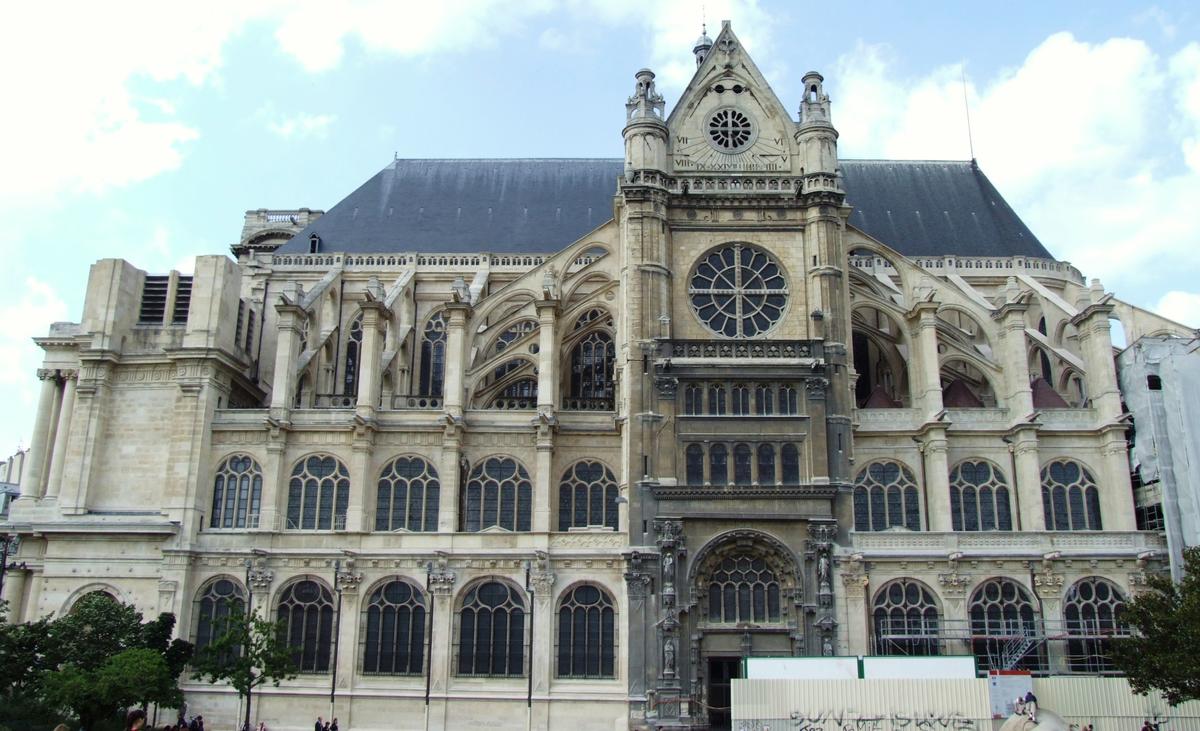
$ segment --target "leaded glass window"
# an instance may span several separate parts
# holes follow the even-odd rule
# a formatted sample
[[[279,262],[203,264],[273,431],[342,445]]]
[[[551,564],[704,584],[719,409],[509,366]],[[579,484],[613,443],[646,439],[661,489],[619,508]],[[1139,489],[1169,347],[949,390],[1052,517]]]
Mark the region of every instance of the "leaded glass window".
[[[1073,530],[1101,530],[1100,499],[1094,476],[1084,466],[1073,460],[1054,460],[1041,470],[1042,494],[1046,528],[1050,530],[1068,531]]]
[[[950,493],[952,528],[956,531],[1012,530],[1011,510],[1009,492],[1004,474],[995,466],[988,462],[980,460],[967,460],[954,467],[950,474]]]
[[[750,388],[744,384],[739,384],[732,387],[731,392],[731,408],[730,410],[733,415],[751,415],[750,398]]]
[[[229,619],[242,617],[244,613],[245,599],[244,590],[235,582],[227,578],[219,578],[208,583],[199,594],[196,601],[196,628],[194,644],[197,651],[201,650],[227,631]]]
[[[616,639],[614,602],[607,592],[594,585],[584,584],[565,594],[559,604],[557,647],[557,678],[615,678]]]
[[[704,402],[704,388],[699,385],[692,384],[687,386],[684,390],[684,413],[687,415],[700,415],[705,413]]]
[[[726,402],[726,390],[723,386],[714,384],[708,386],[708,415],[723,415],[727,413]]]
[[[465,595],[459,617],[458,658],[458,674],[472,676],[512,676],[519,677],[524,675],[525,603],[516,589],[505,583],[494,581],[488,581],[475,586]]]
[[[572,369],[569,394],[571,398],[599,399],[612,399],[614,395],[613,382],[613,371],[615,363],[615,346],[611,335],[600,329],[586,335],[573,348],[571,358]]]
[[[910,579],[900,579],[888,583],[880,589],[874,600],[873,615],[875,653],[881,655],[907,655],[920,656],[937,655],[941,653],[939,640],[940,618],[936,603],[930,590],[918,581]]]
[[[407,581],[393,580],[377,588],[371,595],[364,610],[363,663],[362,671],[366,674],[405,675],[421,675],[423,668],[427,614],[426,603],[422,592]]]
[[[773,257],[757,247],[739,243],[721,247],[706,254],[697,265],[688,288],[693,309],[703,324],[714,333],[728,337],[755,337],[768,331],[780,320],[787,302],[788,288],[783,272]]]
[[[1074,672],[1100,673],[1117,670],[1111,659],[1113,637],[1127,635],[1128,631],[1119,619],[1126,606],[1125,597],[1113,583],[1103,578],[1092,576],[1080,580],[1068,591],[1062,608],[1068,636],[1067,648],[1069,669]]]
[[[755,388],[755,394],[757,413],[760,415],[771,415],[775,413],[774,406],[774,387],[769,384],[758,384]]]
[[[920,530],[920,507],[916,482],[912,472],[900,463],[888,459],[869,463],[858,475],[853,495],[853,506],[856,531],[879,531],[899,526],[915,531]]]
[[[752,482],[752,474],[753,452],[749,444],[739,443],[734,446],[734,484],[739,485],[750,485]]]
[[[327,673],[330,668],[330,658],[333,634],[334,606],[332,592],[322,584],[308,579],[298,581],[285,588],[281,595],[277,609],[277,620],[282,623],[281,631],[292,651],[292,661],[300,673]]]
[[[1037,672],[1045,671],[1045,659],[1038,622],[1038,612],[1028,592],[1013,580],[1005,578],[993,578],[981,584],[972,595],[969,606],[970,628],[973,650],[982,669],[1025,669]],[[1018,656],[1014,656],[1022,647],[1025,651]]]
[[[465,486],[464,527],[467,532],[475,532],[494,526],[513,531],[527,531],[531,529],[532,484],[526,469],[513,459],[505,457],[491,457],[477,464],[471,472]]]
[[[210,528],[257,528],[261,504],[262,472],[258,464],[248,455],[241,454],[232,456],[223,461],[216,471],[210,524]]]
[[[565,531],[572,527],[604,526],[616,530],[618,526],[618,513],[617,504],[618,490],[616,480],[612,473],[604,464],[594,461],[581,461],[568,468],[562,477],[559,490],[559,531]]]
[[[538,329],[538,323],[533,320],[524,320],[514,324],[505,330],[497,339],[492,347],[492,354],[497,355],[505,351],[511,343]],[[523,365],[523,361],[514,359],[505,362],[493,370],[493,379],[499,379]]]
[[[314,530],[344,530],[349,498],[350,483],[348,470],[336,457],[319,454],[310,456],[297,463],[293,469],[289,485],[287,513],[287,529]]]
[[[704,483],[704,451],[701,445],[697,444],[689,444],[685,451],[687,485],[700,485]]]
[[[776,480],[775,471],[775,447],[771,444],[766,443],[758,445],[757,451],[757,461],[758,477],[757,482],[761,485],[770,485],[775,484]]]
[[[708,589],[708,621],[716,623],[755,623],[778,622],[780,618],[780,585],[777,577],[763,559],[749,552],[730,555],[723,558],[711,577]]]
[[[440,485],[437,470],[421,457],[399,457],[387,463],[382,470],[378,484],[375,531],[409,530],[433,532],[437,530],[438,511],[440,500]]]
[[[712,444],[709,449],[710,473],[710,482],[714,485],[724,485],[728,484],[728,450],[724,444]]]
[[[614,325],[611,317],[607,311],[601,308],[593,308],[586,311],[577,318],[573,327],[573,331],[578,331],[590,324],[597,321],[601,322],[610,328]]]
[[[427,396],[442,396],[443,392],[447,322],[443,311],[429,317],[425,325],[422,338],[420,355],[419,394]]]
[[[799,413],[799,392],[797,387],[788,385],[780,387],[779,394],[779,409],[781,414],[794,415]]]
[[[799,452],[796,446],[790,443],[785,443],[781,448],[780,452],[781,456],[781,479],[783,484],[792,485],[800,484],[800,461]]]
[[[360,312],[350,323],[345,345],[343,385],[343,395],[357,395],[358,379],[363,333],[363,317]]]

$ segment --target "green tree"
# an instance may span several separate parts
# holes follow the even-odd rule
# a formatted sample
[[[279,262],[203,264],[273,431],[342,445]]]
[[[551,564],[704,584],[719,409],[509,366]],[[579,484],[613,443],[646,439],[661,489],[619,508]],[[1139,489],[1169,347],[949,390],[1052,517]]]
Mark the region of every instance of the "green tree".
[[[242,614],[233,614],[223,620],[213,641],[197,651],[193,663],[194,677],[213,683],[226,681],[248,700],[253,689],[268,682],[278,686],[281,681],[296,677],[297,670],[292,658],[293,651],[284,638],[281,623],[261,618],[257,611],[253,611],[248,619]],[[251,714],[247,705],[247,720]]]
[[[142,647],[136,647],[124,650],[108,658],[95,668],[85,668],[75,663],[67,663],[54,672],[47,673],[43,680],[45,698],[54,705],[71,709],[79,719],[82,729],[92,729],[102,720],[111,719],[123,710],[140,702],[149,695],[165,696],[178,686],[161,653]]]
[[[44,671],[58,667],[61,661],[61,654],[51,638],[50,621],[44,618],[35,622],[13,624],[6,621],[6,614],[0,605],[0,727],[21,728],[51,727],[58,719],[56,713],[43,701],[42,682]]]
[[[1114,645],[1114,660],[1127,677],[1135,692],[1146,695],[1152,690],[1158,691],[1173,705],[1200,698],[1200,546],[1184,549],[1184,577],[1178,585],[1163,575],[1148,579],[1149,590],[1129,603],[1122,618],[1136,630],[1135,636],[1120,640]]]

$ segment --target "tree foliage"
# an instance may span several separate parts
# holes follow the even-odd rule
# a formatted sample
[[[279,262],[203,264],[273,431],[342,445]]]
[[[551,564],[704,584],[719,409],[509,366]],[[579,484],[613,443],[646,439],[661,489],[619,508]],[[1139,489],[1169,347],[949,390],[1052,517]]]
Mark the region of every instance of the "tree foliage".
[[[1156,576],[1148,580],[1149,590],[1129,603],[1122,618],[1136,630],[1136,636],[1116,642],[1113,659],[1125,674],[1132,688],[1141,695],[1158,690],[1173,706],[1188,700],[1200,700],[1200,547],[1184,549],[1184,578],[1177,585],[1166,576]]]
[[[225,680],[244,697],[254,688],[271,681],[277,687],[281,681],[296,677],[297,672],[292,657],[293,649],[287,643],[283,635],[280,623],[264,619],[254,610],[248,619],[244,615],[234,614],[223,619],[215,639],[197,652],[193,663],[194,677],[213,683]]]

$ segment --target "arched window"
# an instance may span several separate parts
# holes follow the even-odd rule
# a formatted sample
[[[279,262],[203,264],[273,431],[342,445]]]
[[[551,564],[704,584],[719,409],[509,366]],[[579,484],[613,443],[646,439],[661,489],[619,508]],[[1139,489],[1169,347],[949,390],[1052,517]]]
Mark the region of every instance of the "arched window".
[[[704,451],[701,445],[697,444],[691,444],[687,446],[685,453],[687,485],[702,485],[704,482]]]
[[[347,334],[345,347],[343,383],[343,395],[357,395],[358,380],[363,333],[363,316],[361,312],[351,321]]]
[[[755,395],[757,414],[762,415],[771,415],[775,413],[774,406],[774,387],[770,384],[758,384],[755,388]]]
[[[799,413],[799,398],[798,389],[793,386],[782,386],[779,390],[779,413],[787,415],[794,415]]]
[[[538,397],[538,382],[536,378],[529,377],[516,380],[510,383],[497,393],[491,404],[491,408],[510,409],[516,409],[533,408]]]
[[[344,530],[348,504],[350,484],[348,469],[334,456],[317,454],[310,456],[297,463],[293,469],[289,485],[287,516],[287,528],[306,530]]]
[[[570,398],[581,399],[600,399],[612,402],[614,395],[613,372],[615,361],[615,348],[612,336],[603,330],[596,330],[584,336],[574,347],[571,355]]]
[[[306,579],[295,582],[284,589],[280,597],[277,609],[277,620],[282,623],[282,633],[292,650],[292,660],[300,673],[324,673],[329,671],[333,631],[334,605],[331,591],[316,581]]]
[[[517,590],[507,584],[496,581],[488,581],[475,586],[465,595],[459,617],[458,674],[472,676],[512,676],[519,677],[524,675],[525,616],[526,609],[524,601]]]
[[[232,455],[220,464],[215,475],[210,528],[257,528],[261,504],[262,478],[261,468],[249,455]]]
[[[375,531],[411,530],[432,532],[436,531],[440,496],[440,483],[436,469],[420,457],[398,457],[385,465],[379,479],[378,486]]]
[[[240,586],[228,578],[219,578],[208,583],[197,596],[195,607],[196,625],[194,640],[195,649],[199,651],[211,643],[226,631],[228,622],[231,617],[241,617],[244,612],[245,593]]]
[[[954,467],[950,474],[950,492],[952,527],[956,531],[1012,530],[1012,524],[1009,492],[1003,472],[989,462],[967,460]]]
[[[910,579],[900,579],[888,583],[881,588],[875,597],[873,615],[875,653],[881,655],[902,655],[925,656],[942,654],[939,640],[940,618],[936,603],[930,590],[920,582]]]
[[[684,413],[687,415],[700,415],[704,413],[704,390],[702,386],[695,384],[690,384],[684,390]]]
[[[505,351],[511,343],[538,329],[538,323],[534,320],[524,320],[516,323],[507,328],[496,340],[492,347],[492,355],[496,355]],[[503,363],[493,370],[493,380],[501,379],[507,374],[521,367],[524,361],[513,359]]]
[[[709,449],[710,471],[710,483],[714,485],[724,485],[728,484],[728,453],[725,444],[713,444]]]
[[[982,583],[972,595],[969,606],[970,629],[973,649],[981,668],[998,670],[1023,669],[1038,672],[1045,671],[1044,636],[1038,626],[1038,611],[1026,590],[1014,581],[1006,578],[995,578]]]
[[[615,678],[615,606],[611,597],[599,587],[589,584],[583,584],[566,593],[560,601],[558,613],[557,658],[557,678]]]
[[[601,308],[593,308],[586,311],[578,317],[573,327],[573,332],[581,330],[590,323],[602,320],[610,329],[613,325],[613,322],[607,311]]]
[[[603,463],[592,461],[581,461],[568,468],[561,478],[559,493],[559,531],[565,531],[572,527],[606,526],[614,530],[618,528],[617,483],[612,473]]]
[[[423,670],[427,609],[422,592],[407,581],[393,580],[377,588],[371,595],[364,610],[363,674],[408,675],[420,675]]]
[[[429,318],[425,325],[421,344],[420,355],[421,360],[420,367],[419,395],[432,396],[442,396],[444,373],[447,323],[444,312],[439,312]]]
[[[776,484],[775,467],[775,449],[774,445],[767,443],[758,445],[757,452],[758,484],[763,485],[771,485]]]
[[[1074,672],[1086,672],[1090,673],[1111,672],[1116,669],[1111,659],[1113,637],[1128,636],[1128,629],[1121,624],[1120,615],[1125,609],[1126,601],[1119,589],[1111,581],[1094,576],[1082,579],[1070,588],[1066,596],[1063,611],[1068,637],[1067,649],[1069,669]]]
[[[726,395],[724,386],[714,384],[708,386],[708,415],[725,415],[727,410],[726,407]]]
[[[780,585],[777,577],[763,559],[749,552],[731,554],[721,560],[719,566],[712,572],[708,590],[708,618],[710,622],[731,624],[776,622],[780,620]]]
[[[532,485],[526,469],[513,459],[504,457],[491,457],[476,465],[471,472],[466,484],[463,527],[469,532],[475,532],[495,526],[512,531],[529,531],[531,527],[531,499]]]
[[[796,446],[790,443],[785,443],[781,448],[780,452],[781,458],[781,479],[783,484],[792,485],[800,484],[800,463],[799,452]]]
[[[734,415],[751,415],[750,398],[750,388],[744,384],[739,384],[731,387],[731,413]]]
[[[881,460],[869,464],[858,474],[853,501],[855,531],[879,531],[899,526],[915,531],[920,530],[920,506],[918,492],[913,474],[906,466],[892,460]]]
[[[1095,480],[1090,472],[1075,460],[1054,460],[1041,470],[1042,495],[1045,519],[1047,529],[1063,531],[1076,530],[1101,530],[1100,499]]]
[[[751,448],[748,444],[740,443],[735,445],[734,450],[734,483],[737,485],[750,485],[752,482],[752,474],[753,452]]]

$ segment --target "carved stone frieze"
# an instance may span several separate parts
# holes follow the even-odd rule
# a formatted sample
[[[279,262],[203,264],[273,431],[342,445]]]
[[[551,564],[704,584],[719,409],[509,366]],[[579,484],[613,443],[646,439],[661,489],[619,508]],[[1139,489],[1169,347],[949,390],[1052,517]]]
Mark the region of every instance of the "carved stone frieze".
[[[274,572],[268,567],[264,558],[256,558],[248,573],[250,584],[253,590],[258,591],[265,591],[269,589],[274,579]]]
[[[961,574],[956,571],[949,573],[942,573],[938,574],[938,581],[942,589],[943,594],[949,596],[955,596],[959,597],[964,596],[967,590],[971,585],[972,577],[967,574]]]
[[[657,376],[655,379],[655,384],[661,397],[665,399],[675,399],[678,385],[678,379],[670,376]]]
[[[353,559],[347,559],[338,569],[336,579],[337,587],[344,592],[352,593],[357,591],[363,577],[362,573],[356,569],[356,561]]]
[[[1050,569],[1046,569],[1041,572],[1033,574],[1033,582],[1035,590],[1038,596],[1044,599],[1049,598],[1058,598],[1062,593],[1065,582],[1065,578],[1062,574],[1054,573]]]

